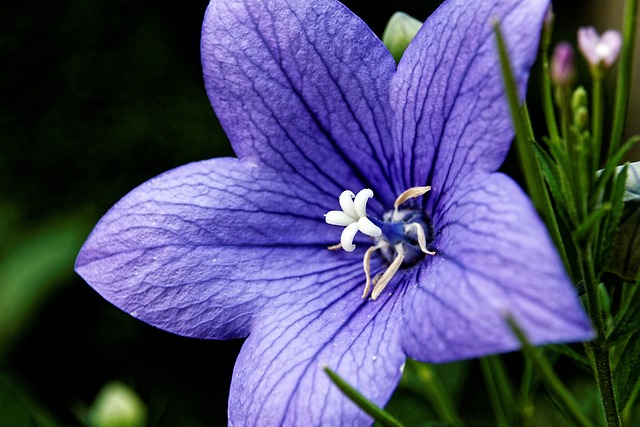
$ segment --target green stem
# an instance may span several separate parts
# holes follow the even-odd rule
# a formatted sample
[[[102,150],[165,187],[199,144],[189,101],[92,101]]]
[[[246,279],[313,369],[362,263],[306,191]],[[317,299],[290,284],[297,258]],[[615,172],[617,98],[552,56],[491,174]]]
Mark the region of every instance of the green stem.
[[[586,349],[591,352],[594,362],[598,384],[602,400],[604,410],[605,418],[609,427],[618,427],[622,425],[619,412],[617,406],[617,400],[615,394],[612,377],[609,355],[609,349],[597,340],[586,344]]]
[[[527,176],[527,187],[533,199],[538,201],[538,209],[551,235],[553,241],[561,256],[565,266],[570,268],[564,242],[559,227],[557,218],[552,206],[551,199],[542,173],[542,169],[533,149],[533,142],[535,139],[528,111],[527,105],[525,104],[522,111],[524,138],[518,146],[518,153],[521,164],[525,163],[529,164]]]
[[[597,336],[595,340],[586,344],[587,351],[590,352],[594,361],[594,366],[602,400],[604,410],[605,418],[609,427],[616,427],[621,426],[621,422],[614,389],[612,373],[610,363],[609,348],[606,344],[606,335],[605,324],[602,312],[599,302],[598,287],[599,284],[595,273],[593,256],[590,242],[586,243],[580,252],[580,257],[582,261],[581,266],[584,278],[588,312],[596,330]]]
[[[509,426],[509,417],[506,410],[503,406],[502,401],[502,396],[499,390],[495,376],[488,358],[480,358],[480,363],[488,393],[489,398],[495,417],[495,425],[499,427],[505,427]]]
[[[494,26],[496,37],[505,89],[513,121],[518,156],[523,172],[528,192],[536,209],[537,209],[548,228],[565,264],[569,265],[568,260],[557,222],[542,172],[542,169],[534,151],[533,144],[535,140],[526,104],[521,108],[517,89],[504,39],[499,25],[497,22]]]
[[[610,155],[616,151],[620,145],[626,120],[629,96],[631,89],[632,70],[634,46],[637,23],[638,0],[627,0],[625,6],[624,15],[622,52],[620,58],[618,73],[612,130],[609,151]]]
[[[553,91],[550,76],[549,49],[551,41],[551,25],[547,26],[545,25],[541,40],[540,83],[543,110],[550,138],[550,144],[557,144],[560,139],[553,102]]]
[[[602,89],[603,85],[603,80],[601,76],[594,75],[592,85],[592,141],[590,149],[592,157],[592,161],[590,173],[599,169],[602,141],[604,113],[604,97]]]
[[[547,389],[561,407],[566,417],[576,425],[585,427],[593,425],[582,412],[574,398],[557,376],[551,366],[541,353],[534,348],[529,341],[520,327],[518,326],[513,318],[509,317],[507,321],[520,342],[522,346],[522,350],[530,361],[532,361]]]
[[[458,414],[457,410],[448,393],[442,384],[437,373],[430,365],[421,364],[417,370],[418,377],[425,386],[424,389],[430,402],[440,418],[445,422],[449,424],[461,424],[462,422]]]

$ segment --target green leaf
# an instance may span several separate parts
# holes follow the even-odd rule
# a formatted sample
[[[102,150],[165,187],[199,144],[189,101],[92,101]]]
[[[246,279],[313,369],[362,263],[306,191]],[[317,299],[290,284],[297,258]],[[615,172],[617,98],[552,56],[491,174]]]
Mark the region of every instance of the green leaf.
[[[19,386],[20,383],[14,378],[9,377],[0,372],[0,423],[5,426],[25,426],[48,427],[57,427],[61,426],[41,404],[32,396]]]
[[[57,219],[41,225],[33,232],[26,235],[25,240],[17,244],[5,258],[0,260],[0,357],[8,348],[11,342],[20,334],[21,330],[30,324],[31,315],[64,281],[74,275],[73,268],[74,260],[88,232],[90,221],[75,215],[65,218]]]
[[[628,281],[636,281],[640,275],[640,162],[635,162],[626,168],[622,167],[618,169],[612,198],[618,199],[618,209],[612,213],[612,217],[605,242],[609,242],[604,247],[605,254],[608,254],[607,270]]]
[[[627,343],[620,357],[614,373],[614,378],[618,399],[619,410],[623,411],[640,380],[640,334],[635,333]]]
[[[551,157],[539,144],[534,142],[533,146],[533,150],[537,158],[541,168],[543,176],[549,188],[551,195],[558,206],[563,206],[566,202],[566,197],[559,182],[560,182],[560,178],[557,164]]]
[[[386,427],[402,427],[402,425],[399,421],[382,409],[369,400],[329,368],[325,366],[324,370],[337,387],[351,400],[359,407],[382,425]]]
[[[612,272],[624,279],[630,281],[637,279],[640,274],[640,202],[626,205],[619,225],[618,233],[615,240],[607,270]]]
[[[591,367],[590,362],[586,356],[574,350],[567,345],[559,344],[549,345],[546,348],[557,353],[565,356],[571,359],[585,369],[590,371]]]
[[[385,45],[392,55],[397,63],[399,62],[406,49],[422,25],[422,22],[402,12],[396,12],[389,20],[383,33],[382,40]]]
[[[607,342],[612,345],[632,334],[640,332],[640,280],[633,286],[633,290],[627,301],[623,301],[623,306],[614,321],[614,325],[611,331],[607,337]]]
[[[625,194],[623,199],[625,203],[634,201],[636,202],[640,202],[640,162],[629,163],[629,166],[625,188]]]
[[[551,396],[564,414],[574,425],[587,427],[593,425],[581,411],[578,404],[575,399],[555,373],[549,362],[538,349],[534,348],[523,331],[513,318],[510,315],[506,320],[512,331],[522,346],[522,351],[531,362],[536,369]]]
[[[508,377],[507,373],[499,356],[489,356],[480,359],[479,361],[485,380],[490,401],[494,411],[497,426],[507,426],[521,424],[518,419],[519,413],[515,398],[517,393]]]
[[[503,80],[515,131],[515,139],[519,161],[524,175],[527,190],[535,207],[542,217],[563,260],[565,265],[569,265],[564,245],[542,172],[541,167],[535,154],[533,146],[535,140],[531,123],[526,106],[521,107],[517,86],[513,73],[507,47],[498,21],[493,26],[496,38]]]
[[[464,363],[455,363],[434,365],[409,359],[406,362],[399,388],[409,390],[429,403],[440,420],[450,424],[461,424],[454,399],[461,390],[468,365]]]

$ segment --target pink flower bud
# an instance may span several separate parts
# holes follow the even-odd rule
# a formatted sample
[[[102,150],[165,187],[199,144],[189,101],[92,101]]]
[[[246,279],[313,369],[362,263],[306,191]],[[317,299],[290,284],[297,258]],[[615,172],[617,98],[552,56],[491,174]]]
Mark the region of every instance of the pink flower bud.
[[[615,30],[608,30],[601,37],[593,27],[583,27],[578,30],[578,41],[579,49],[592,67],[601,67],[605,69],[610,68],[617,58],[619,54],[622,42],[622,38],[619,32]]]
[[[550,68],[551,80],[555,85],[564,86],[570,85],[573,81],[575,76],[574,51],[570,44],[567,42],[562,41],[556,45],[550,63]]]

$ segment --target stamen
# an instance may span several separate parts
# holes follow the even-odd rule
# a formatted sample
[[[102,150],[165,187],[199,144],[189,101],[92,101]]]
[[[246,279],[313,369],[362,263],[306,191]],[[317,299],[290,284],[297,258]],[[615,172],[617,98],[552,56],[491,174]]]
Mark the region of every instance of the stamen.
[[[427,192],[431,190],[431,186],[425,186],[423,187],[414,187],[410,188],[402,193],[396,200],[394,204],[394,219],[397,219],[398,211],[399,206],[403,203],[411,198],[416,198],[427,193]]]
[[[377,244],[367,249],[364,256],[363,261],[363,266],[366,278],[366,283],[362,298],[366,298],[367,294],[368,294],[371,287],[370,266],[370,260],[373,253],[377,250],[387,245],[385,241],[379,241]]]
[[[404,251],[401,243],[394,246],[397,253],[396,257],[374,286],[371,297],[373,300],[377,299],[379,295],[383,292],[387,285],[394,276],[398,270],[404,259]]]
[[[342,244],[340,243],[336,243],[338,244],[332,245],[327,247],[328,250],[337,250],[342,249]]]
[[[422,226],[417,223],[409,223],[404,225],[405,231],[414,230],[417,236],[419,246],[422,252],[429,255],[436,255],[436,252],[428,250],[426,246],[426,237],[425,232]]]
[[[366,280],[362,298],[366,298],[370,294],[371,299],[377,299],[394,277],[402,265],[411,266],[421,258],[422,254],[435,255],[436,253],[427,249],[427,222],[417,209],[410,209],[399,211],[399,206],[410,199],[419,197],[431,190],[430,186],[411,188],[402,193],[395,201],[393,211],[386,214],[382,220],[367,215],[366,210],[368,200],[373,197],[373,191],[369,189],[364,189],[355,194],[348,190],[342,192],[339,197],[339,202],[341,210],[329,211],[325,216],[326,223],[344,227],[340,239],[340,243],[327,247],[331,250],[343,249],[348,252],[354,251],[356,247],[353,242],[358,231],[375,239],[375,244],[367,249],[363,258],[363,267]],[[371,260],[374,253],[383,248],[383,258],[395,257],[383,273],[378,273],[372,280],[371,273]]]

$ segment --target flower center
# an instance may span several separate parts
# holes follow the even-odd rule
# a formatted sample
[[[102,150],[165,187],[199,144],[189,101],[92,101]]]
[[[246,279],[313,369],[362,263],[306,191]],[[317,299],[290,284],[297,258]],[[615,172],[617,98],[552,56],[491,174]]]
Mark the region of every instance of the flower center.
[[[611,49],[605,42],[601,41],[599,41],[595,48],[595,52],[601,60],[604,60],[609,57],[611,53]]]
[[[414,264],[426,255],[436,255],[427,248],[433,237],[431,225],[418,210],[412,209],[401,210],[400,206],[409,199],[421,196],[429,191],[430,187],[414,187],[404,192],[396,199],[393,210],[384,214],[382,219],[368,216],[366,212],[366,204],[373,195],[372,189],[363,189],[356,195],[347,189],[340,195],[339,200],[341,211],[330,211],[325,215],[325,219],[328,224],[341,226],[345,227],[342,233],[340,243],[328,248],[333,250],[341,248],[348,252],[352,252],[356,248],[352,241],[358,231],[375,238],[374,245],[366,250],[363,260],[363,266],[366,278],[366,283],[363,298],[367,297],[373,283],[371,298],[375,300],[382,292],[401,266],[409,266]],[[370,274],[370,262],[372,255],[378,250],[389,264],[387,270],[372,280]]]

